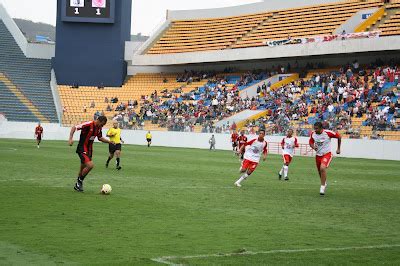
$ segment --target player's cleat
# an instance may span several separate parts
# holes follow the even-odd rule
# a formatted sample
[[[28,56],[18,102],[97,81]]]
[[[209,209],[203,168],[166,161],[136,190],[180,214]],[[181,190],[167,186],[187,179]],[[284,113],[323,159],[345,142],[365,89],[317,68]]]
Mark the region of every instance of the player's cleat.
[[[289,178],[287,177],[283,180],[288,181],[289,181]]]
[[[233,184],[237,187],[241,187],[240,183],[236,182]]]
[[[105,168],[108,168],[109,164],[107,162],[105,166],[107,167]]]
[[[74,187],[74,191],[75,190],[79,192],[83,192],[84,191],[83,188],[83,184],[81,183],[80,185],[79,182],[76,182]]]
[[[278,179],[281,180],[282,178],[282,176],[279,172],[278,174]]]
[[[320,189],[320,195],[323,196],[325,195],[325,190],[326,186],[321,186]]]
[[[37,148],[39,149],[40,147],[38,144]]]
[[[117,170],[121,170],[123,168],[121,166],[117,166],[116,168]]]

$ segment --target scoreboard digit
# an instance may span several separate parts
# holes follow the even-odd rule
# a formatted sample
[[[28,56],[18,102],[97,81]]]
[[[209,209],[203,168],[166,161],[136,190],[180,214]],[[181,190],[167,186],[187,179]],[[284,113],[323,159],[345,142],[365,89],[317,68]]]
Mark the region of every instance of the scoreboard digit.
[[[115,15],[115,0],[62,0],[62,21],[71,22],[79,22],[102,23],[114,23]]]

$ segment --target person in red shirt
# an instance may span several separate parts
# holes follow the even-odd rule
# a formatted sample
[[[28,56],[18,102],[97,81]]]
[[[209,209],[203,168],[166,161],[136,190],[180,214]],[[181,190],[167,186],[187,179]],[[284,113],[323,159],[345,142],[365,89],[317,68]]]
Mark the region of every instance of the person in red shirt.
[[[240,152],[238,152],[238,155],[240,155],[240,159],[242,162],[244,154],[244,149],[242,152],[241,147],[244,146],[246,144],[248,139],[247,138],[245,135],[245,131],[243,129],[240,133],[240,136],[238,138],[238,147]]]
[[[35,129],[35,136],[37,143],[37,148],[40,148],[40,144],[43,136],[43,126],[42,128],[40,121]]]
[[[238,143],[238,139],[239,135],[237,133],[235,129],[231,135],[231,139],[233,151],[236,152],[237,150]]]
[[[75,131],[81,130],[80,139],[76,151],[80,159],[81,163],[79,172],[77,180],[75,184],[74,189],[79,192],[83,192],[83,182],[88,173],[93,169],[94,165],[92,161],[93,143],[96,137],[100,141],[104,143],[115,144],[102,136],[102,128],[107,122],[107,118],[104,116],[99,116],[96,121],[91,121],[80,124],[72,127],[70,133],[69,141],[69,145],[72,146],[73,144],[73,138]]]

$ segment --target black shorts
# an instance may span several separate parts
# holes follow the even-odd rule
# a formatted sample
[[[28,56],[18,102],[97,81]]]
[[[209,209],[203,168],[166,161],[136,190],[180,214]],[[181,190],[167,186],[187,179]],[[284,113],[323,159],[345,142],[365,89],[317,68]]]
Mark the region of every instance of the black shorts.
[[[232,147],[237,147],[238,145],[238,143],[236,142],[232,142]]]
[[[37,136],[36,139],[37,141],[41,141],[42,139],[42,137],[41,136]]]
[[[121,151],[122,147],[123,146],[119,143],[120,144],[111,144],[110,142],[109,147],[109,153],[113,154],[114,152],[118,150]]]
[[[77,153],[81,161],[81,164],[85,164],[92,161],[92,156],[85,153]]]
[[[151,142],[153,140],[151,139],[148,138],[147,140],[146,138],[147,142]]]

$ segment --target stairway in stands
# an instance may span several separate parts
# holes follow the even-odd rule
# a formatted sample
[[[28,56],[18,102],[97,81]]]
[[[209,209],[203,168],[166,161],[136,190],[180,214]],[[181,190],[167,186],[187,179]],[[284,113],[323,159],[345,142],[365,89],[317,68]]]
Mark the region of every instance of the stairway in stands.
[[[10,114],[14,108],[7,109],[6,115],[9,120],[20,121],[27,121],[58,122],[56,110],[51,90],[50,84],[51,64],[50,60],[27,58],[19,47],[14,38],[7,28],[3,21],[0,18],[0,72],[3,74],[1,83],[3,88],[7,88],[7,91],[2,91],[0,100],[10,102],[8,97],[14,97],[13,101],[26,106],[26,110],[21,113],[17,112]],[[31,112],[31,116],[26,114]]]

